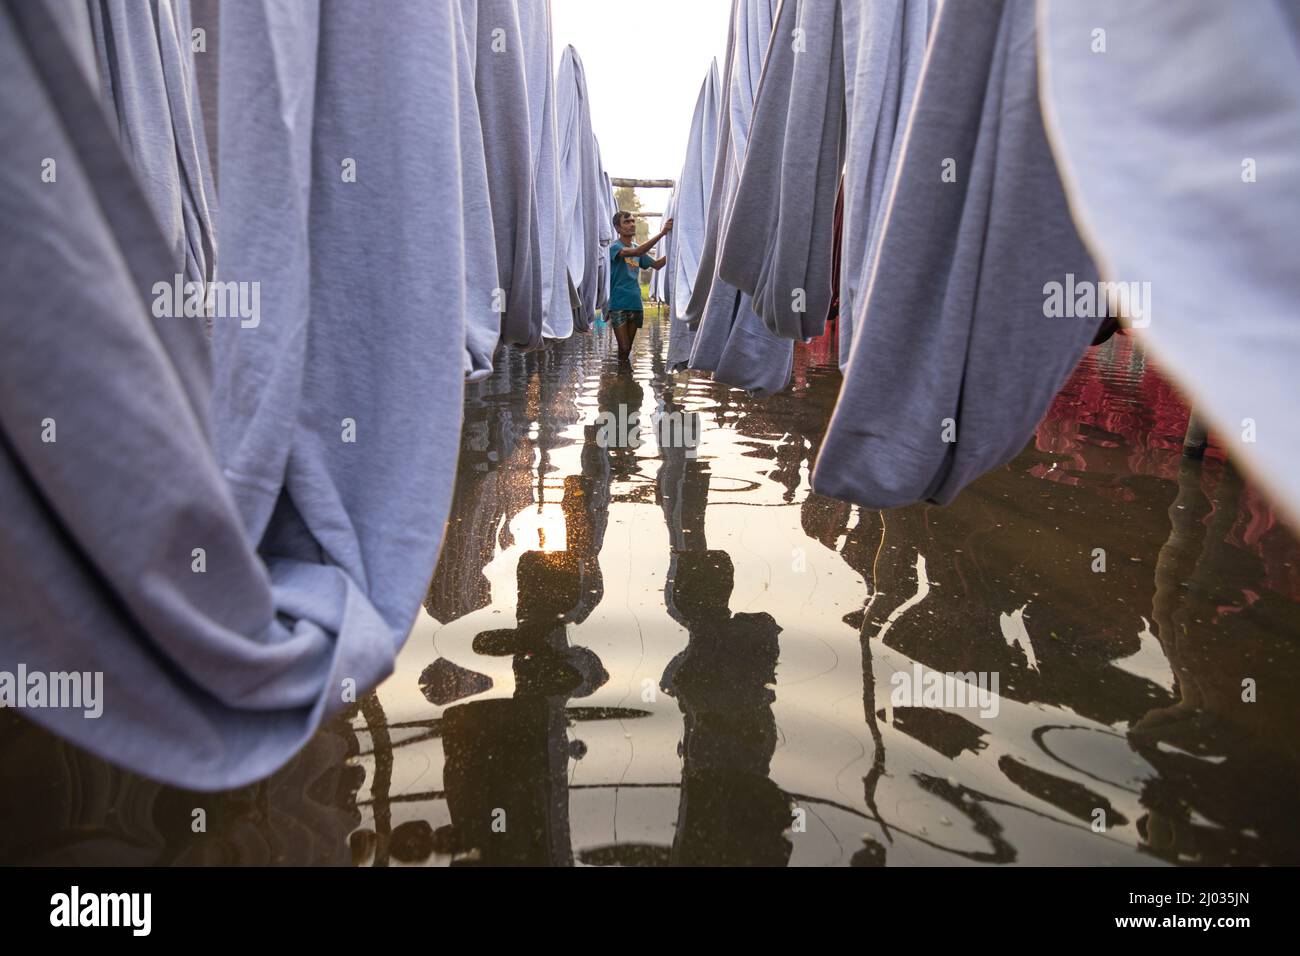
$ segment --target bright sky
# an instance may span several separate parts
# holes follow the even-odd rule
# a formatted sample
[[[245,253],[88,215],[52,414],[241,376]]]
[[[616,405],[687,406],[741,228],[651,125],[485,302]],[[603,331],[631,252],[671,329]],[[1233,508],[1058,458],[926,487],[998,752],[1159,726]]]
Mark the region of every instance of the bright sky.
[[[726,46],[731,0],[650,0],[644,3],[620,3],[615,0],[551,0],[555,63],[569,43],[578,50],[586,71],[594,131],[600,143],[603,162],[611,177],[676,179],[681,172],[696,96],[714,57],[722,68]],[[643,209],[661,212],[668,197],[667,191],[638,190]]]

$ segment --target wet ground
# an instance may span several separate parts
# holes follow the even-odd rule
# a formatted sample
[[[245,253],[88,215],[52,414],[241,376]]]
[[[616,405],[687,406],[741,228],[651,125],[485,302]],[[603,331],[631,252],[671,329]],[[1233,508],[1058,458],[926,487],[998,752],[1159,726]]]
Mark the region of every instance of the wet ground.
[[[218,796],[183,793],[122,772],[0,711],[0,863],[609,864],[877,865],[1010,863],[1115,865],[1300,863],[1300,548],[1269,505],[1213,448],[1202,462],[1181,457],[1187,409],[1128,337],[1091,351],[1020,458],[976,483],[952,505],[873,512],[811,494],[808,479],[840,380],[824,341],[799,349],[793,390],[763,402],[689,372],[666,372],[667,320],[647,321],[629,369],[619,370],[606,331],[509,357],[491,378],[469,388],[459,482],[441,563],[394,675],[267,782]],[[194,808],[204,808],[207,832],[193,833]]]

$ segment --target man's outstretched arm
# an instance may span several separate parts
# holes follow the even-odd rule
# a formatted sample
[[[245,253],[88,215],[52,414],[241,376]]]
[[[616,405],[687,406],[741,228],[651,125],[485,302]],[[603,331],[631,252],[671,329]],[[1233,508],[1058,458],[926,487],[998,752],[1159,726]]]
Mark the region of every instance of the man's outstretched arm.
[[[618,255],[622,258],[637,258],[648,253],[658,241],[672,230],[673,220],[669,218],[660,231],[639,246],[622,249]]]

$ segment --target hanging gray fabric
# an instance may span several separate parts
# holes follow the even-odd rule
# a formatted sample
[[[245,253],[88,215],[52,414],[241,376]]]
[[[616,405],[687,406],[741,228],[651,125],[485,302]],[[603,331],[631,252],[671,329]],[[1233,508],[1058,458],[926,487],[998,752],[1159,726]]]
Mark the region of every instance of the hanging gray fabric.
[[[616,238],[612,222],[616,207],[609,177],[603,166],[597,143],[596,147],[597,165],[599,172],[599,194],[601,201],[601,214],[600,218],[598,271],[600,276],[596,307],[603,312],[607,310],[610,292],[610,267],[609,248]]]
[[[1300,289],[1300,78],[1300,4],[1276,0],[1233,5],[1201,0],[1170,4],[1139,0],[1100,0],[1083,6],[1054,2],[1040,3],[1043,111],[1076,222],[1107,278],[1138,295],[1129,320],[1165,370],[1195,399],[1197,410],[1215,425],[1230,457],[1237,458],[1300,522],[1300,430],[1295,419],[1295,370],[1300,363],[1300,331],[1295,318]]]
[[[822,334],[831,298],[831,248],[835,199],[842,162],[844,65],[838,0],[785,0],[780,8],[756,97],[745,162],[742,166],[726,234],[721,238],[717,272],[724,280],[753,295],[755,310],[769,330],[781,338],[795,340]]]
[[[585,171],[593,215],[594,232],[585,241],[589,258],[585,272],[583,296],[585,302],[589,302],[593,313],[604,311],[607,304],[609,291],[609,271],[608,246],[613,242],[612,213],[612,201],[601,157],[598,140],[590,131],[585,146],[587,157]],[[583,99],[587,97],[584,78]]]
[[[191,36],[191,48],[194,53],[193,94],[192,99],[200,106],[209,167],[214,185],[219,191],[219,169],[217,165],[219,90],[219,30],[221,0],[189,0],[188,8],[189,20],[181,36]],[[180,11],[186,11],[187,7],[179,7]]]
[[[533,35],[526,43],[521,31],[519,12],[515,0],[460,0],[466,29],[475,58],[475,83],[491,201],[491,219],[496,246],[501,295],[501,338],[504,343],[531,349],[542,344],[543,286],[534,185],[534,153],[525,49],[535,50],[539,40]]]
[[[671,242],[671,233],[659,243],[657,248],[658,256],[665,259],[665,268],[653,270],[650,277],[650,296],[657,302],[663,301],[664,289],[663,281]],[[671,193],[665,208],[663,221],[670,217],[670,212],[673,201]]]
[[[969,482],[1019,453],[1092,338],[1097,320],[1049,318],[1044,287],[1070,274],[1089,282],[1096,274],[1071,221],[1037,106],[1033,0],[1007,0],[983,5],[942,2],[913,111],[869,289],[857,306],[855,325],[872,331],[854,338],[842,389],[812,478],[815,491],[875,508],[900,506],[924,499],[947,503]]]
[[[668,273],[667,263],[671,256],[672,237],[670,232],[657,246],[658,258],[662,258],[666,261],[664,267],[652,271],[650,279],[650,290],[652,298],[658,302],[664,301],[665,289],[665,278]],[[670,193],[664,207],[663,217],[660,221],[661,224],[671,218],[673,207],[675,203],[675,188]]]
[[[458,23],[456,32],[458,79],[458,124],[461,161],[463,214],[465,223],[474,227],[465,229],[465,325],[466,333],[464,367],[466,382],[477,382],[489,376],[494,369],[494,355],[501,338],[503,296],[497,264],[497,252],[479,106],[474,86],[475,46],[472,39],[477,27],[476,17],[465,18],[462,6],[458,4],[453,9]]]
[[[317,727],[342,674],[373,684],[391,667],[393,647],[365,641],[366,607],[318,594],[311,610],[317,623],[281,624],[264,567],[248,543],[234,503],[212,456],[205,432],[207,390],[202,323],[186,316],[150,318],[150,287],[171,277],[174,256],[101,108],[97,90],[81,71],[76,31],[63,29],[70,5],[21,2],[0,8],[0,179],[0,277],[14,306],[0,322],[0,495],[8,517],[0,534],[0,569],[8,589],[0,614],[0,671],[83,675],[83,691],[99,686],[94,707],[35,707],[27,716],[93,752],[155,778],[198,790],[234,786],[262,777],[291,756]],[[41,182],[42,156],[57,163],[55,179]],[[289,603],[277,608],[288,617],[301,609]]]
[[[888,187],[896,168],[904,124],[922,64],[934,0],[840,0],[817,2],[789,0],[782,9],[757,97],[748,147],[719,260],[719,274],[742,290],[755,294],[755,309],[771,332],[787,340],[804,339],[822,334],[831,299],[833,220],[841,168],[846,182],[845,231],[839,333],[841,365],[847,360],[852,331],[851,306],[871,268]],[[761,252],[753,250],[756,241],[765,243]]]
[[[881,232],[902,153],[904,134],[919,84],[939,0],[842,0],[843,32],[845,46],[846,94],[845,187],[838,332],[838,357],[843,370],[851,353],[857,302],[865,295],[879,250]]]
[[[245,444],[219,446],[227,474],[260,518],[273,498],[281,518],[267,534],[298,531],[292,542],[275,540],[283,555],[316,554],[357,582],[400,641],[431,572],[454,478],[463,385],[462,359],[446,345],[464,339],[464,254],[459,145],[446,124],[429,117],[455,118],[457,109],[455,26],[452,4],[439,0],[374,16],[365,2],[322,4],[316,50],[305,49],[309,62],[279,62],[290,27],[265,29],[265,16],[279,4],[223,9],[221,158],[223,207],[243,206],[239,237],[228,222],[230,276],[299,288],[304,279],[292,271],[305,257],[309,264],[309,320],[287,314],[287,330],[306,345],[301,393],[284,397],[293,417],[288,431],[280,419],[264,422],[267,434],[292,448],[283,474],[268,473],[244,455]],[[226,406],[224,415],[254,434],[261,423],[258,393],[283,357],[264,317],[256,330],[225,322],[238,347],[230,377],[243,401]],[[306,90],[313,122],[286,139],[260,121],[287,109],[276,90],[276,75],[315,77]],[[298,192],[310,181],[309,207],[273,226],[263,221],[268,198]],[[250,536],[257,540],[265,525],[249,521]],[[268,169],[278,152],[285,162]]]
[[[670,371],[684,367],[689,358],[694,333],[687,317],[687,308],[700,267],[700,258],[705,239],[713,172],[716,160],[719,119],[718,67],[715,60],[704,78],[696,103],[689,134],[685,161],[672,200],[673,231],[670,235],[670,256],[664,271],[668,273],[668,296],[670,318],[670,337],[666,363]]]
[[[533,154],[534,214],[537,230],[537,254],[541,267],[541,285],[540,304],[543,335],[549,339],[563,339],[571,335],[574,327],[565,278],[564,246],[567,239],[560,204],[555,78],[552,48],[551,0],[524,0],[518,7],[521,35],[523,39]]]
[[[0,671],[102,673],[102,714],[52,707],[31,709],[30,717],[94,752],[141,773],[190,789],[229,788],[263,778],[286,760],[331,716],[389,673],[432,571],[447,511],[456,459],[462,390],[461,343],[464,275],[459,158],[454,23],[449,0],[395,9],[379,19],[365,3],[242,3],[222,8],[220,152],[223,211],[223,282],[246,284],[249,314],[213,315],[217,457],[208,443],[208,353],[198,316],[166,314],[170,297],[153,292],[175,272],[171,251],[86,75],[69,5],[22,2],[0,7],[0,276],[14,306],[0,322],[0,495],[11,518],[0,531],[0,571],[13,591],[0,610]],[[46,158],[57,162],[57,177],[41,181]]]
[[[147,4],[125,0],[90,0],[88,8],[103,98],[113,111],[122,145],[140,176],[145,192],[172,248],[177,271],[187,280],[206,283],[216,276],[215,220],[216,200],[201,114],[196,97],[187,0],[152,0]]]
[[[774,3],[743,3],[738,0],[733,6],[720,107],[720,126],[705,244],[701,250],[700,269],[686,312],[695,329],[689,366],[714,372],[714,380],[768,394],[786,386],[792,370],[792,345],[772,335],[753,311],[748,297],[717,275],[718,244],[727,227],[739,172],[744,158],[754,98],[773,27]]]
[[[717,357],[713,377],[715,381],[744,388],[756,395],[769,395],[788,387],[793,368],[793,343],[772,333],[755,312],[750,294],[742,290],[736,299],[730,327],[721,352]],[[720,225],[719,248],[729,228],[741,171],[749,148],[748,137],[763,70],[773,44],[783,44],[788,38],[776,21],[778,12],[785,16],[785,4],[758,4],[748,7],[742,49],[745,55],[738,59],[739,73],[733,70],[733,82],[738,84],[732,100],[733,116],[739,124],[732,141],[737,147],[727,203]],[[705,315],[712,318],[715,328],[720,330],[730,297],[723,295],[716,303],[711,299]],[[721,287],[732,288],[719,273],[714,282]]]
[[[699,331],[713,288],[717,264],[718,234],[723,214],[724,199],[732,171],[733,149],[732,143],[731,94],[733,66],[736,60],[737,20],[740,15],[739,0],[732,0],[732,12],[729,22],[727,46],[719,83],[718,123],[715,141],[714,165],[708,176],[708,207],[705,215],[704,238],[700,249],[697,268],[683,314],[692,331],[692,368],[696,344],[693,337]],[[713,351],[720,352],[723,337]]]
[[[601,229],[599,221],[603,208],[600,192],[600,176],[595,140],[591,130],[591,122],[584,70],[576,50],[568,45],[562,55],[556,78],[557,116],[560,174],[561,219],[567,232],[565,251],[566,270],[576,304],[574,308],[574,327],[581,332],[589,331],[596,309],[600,256],[598,241]]]

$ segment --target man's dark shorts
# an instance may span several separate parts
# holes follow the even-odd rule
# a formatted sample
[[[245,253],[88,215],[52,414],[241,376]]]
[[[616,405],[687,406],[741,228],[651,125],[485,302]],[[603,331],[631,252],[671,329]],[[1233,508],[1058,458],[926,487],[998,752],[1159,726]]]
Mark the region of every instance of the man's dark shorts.
[[[616,328],[625,323],[630,323],[639,329],[643,327],[643,310],[612,310],[606,315],[606,320],[611,328]]]

